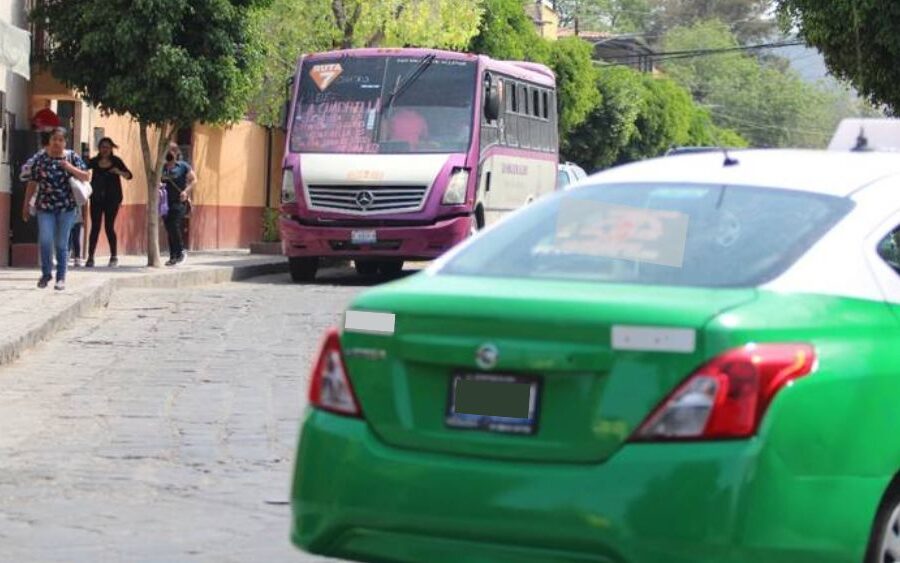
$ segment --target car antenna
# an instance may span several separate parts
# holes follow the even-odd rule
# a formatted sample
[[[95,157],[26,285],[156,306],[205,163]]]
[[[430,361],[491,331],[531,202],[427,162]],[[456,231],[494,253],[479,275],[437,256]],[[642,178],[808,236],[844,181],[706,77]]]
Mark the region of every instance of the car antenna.
[[[721,139],[714,131],[713,135],[714,135],[713,139],[718,147],[720,148],[723,153],[724,157],[723,167],[728,167],[738,165],[739,161],[735,158],[731,157],[726,146],[722,144]]]
[[[731,157],[726,147],[722,146],[721,149],[723,153],[725,158],[723,164],[724,167],[734,166],[739,164],[739,161],[735,158]]]
[[[856,140],[856,145],[850,150],[853,152],[867,152],[871,151],[868,140],[865,134],[864,128],[861,124],[860,128],[860,132]]]

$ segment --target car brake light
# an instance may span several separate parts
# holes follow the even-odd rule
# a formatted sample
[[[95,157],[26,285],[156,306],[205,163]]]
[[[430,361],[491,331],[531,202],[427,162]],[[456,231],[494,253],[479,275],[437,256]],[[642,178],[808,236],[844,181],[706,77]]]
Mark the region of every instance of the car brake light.
[[[795,380],[812,372],[815,365],[815,352],[812,346],[805,344],[752,344],[721,354],[697,370],[654,410],[633,436],[632,441],[694,440],[746,438],[755,434],[766,409],[778,391]]]
[[[309,390],[309,404],[315,407],[344,415],[361,417],[361,410],[351,385],[343,358],[338,331],[331,328],[326,334],[313,370]]]

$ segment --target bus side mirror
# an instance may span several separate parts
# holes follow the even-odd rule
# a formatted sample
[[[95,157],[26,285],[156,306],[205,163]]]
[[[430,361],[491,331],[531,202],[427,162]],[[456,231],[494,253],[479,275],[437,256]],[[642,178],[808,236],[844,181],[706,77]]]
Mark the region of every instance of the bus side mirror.
[[[485,78],[485,89],[484,112],[485,118],[489,121],[496,121],[500,116],[501,99],[497,83],[492,78],[489,73]]]

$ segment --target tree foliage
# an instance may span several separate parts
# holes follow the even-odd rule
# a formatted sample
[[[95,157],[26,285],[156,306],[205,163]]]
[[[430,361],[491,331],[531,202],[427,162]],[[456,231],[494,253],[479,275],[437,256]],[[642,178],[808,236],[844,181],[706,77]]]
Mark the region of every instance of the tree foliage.
[[[561,137],[565,136],[578,125],[584,121],[590,113],[602,100],[595,83],[597,73],[591,58],[591,45],[577,38],[573,37],[559,40],[550,44],[548,63],[556,75],[559,104],[559,129]]]
[[[758,39],[771,34],[776,28],[776,21],[768,14],[772,0],[556,0],[555,4],[560,15],[562,25],[584,31],[603,31],[615,33],[641,33],[652,43],[674,27],[688,26],[700,21],[716,19],[727,23],[732,31],[743,41]]]
[[[717,125],[735,129],[755,146],[766,147],[796,146],[819,147],[827,143],[838,121],[847,114],[847,92],[803,81],[789,66],[772,56],[763,58],[739,52],[670,60],[663,63],[663,71],[690,91],[696,101],[709,109]],[[740,41],[723,22],[712,20],[672,30],[664,40],[664,50],[671,51],[737,47]]]
[[[483,0],[483,12],[478,32],[471,40],[466,50],[470,52],[486,54],[499,60],[521,60],[545,62],[549,52],[548,42],[538,34],[532,21],[526,12],[523,0]]]
[[[900,55],[900,3],[877,0],[830,0],[826,2],[810,0],[777,0],[779,11],[788,27],[798,29],[800,35],[808,44],[817,48],[824,56],[828,68],[837,76],[848,81],[875,105],[886,105],[896,114],[900,108],[900,71],[897,65]]]
[[[249,27],[250,13],[260,3],[252,0],[147,0],[134,2],[121,0],[57,0],[38,4],[32,15],[53,38],[47,61],[54,76],[83,95],[85,99],[112,113],[132,115],[140,124],[141,142],[148,181],[149,209],[155,209],[163,153],[178,127],[197,121],[218,124],[239,119],[244,113],[258,76],[259,51]],[[148,215],[148,263],[159,266],[157,215],[151,211]],[[155,151],[151,151],[149,130],[153,126],[160,131]]]
[[[669,148],[682,145],[716,145],[734,147],[746,147],[746,141],[732,131],[720,129],[712,121],[707,111],[694,103],[686,90],[667,78],[658,78],[624,67],[607,67],[598,74],[597,85],[602,101],[590,114],[565,140],[562,153],[566,159],[578,162],[590,169],[598,169],[664,154]]]

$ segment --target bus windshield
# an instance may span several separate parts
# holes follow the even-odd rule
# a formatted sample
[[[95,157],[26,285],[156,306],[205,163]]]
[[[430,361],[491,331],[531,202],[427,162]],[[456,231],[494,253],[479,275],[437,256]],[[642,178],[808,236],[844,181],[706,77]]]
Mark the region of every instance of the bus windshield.
[[[377,153],[434,153],[465,152],[469,144],[472,131],[476,73],[474,62],[444,59],[430,55],[423,57],[339,57],[303,62],[291,134],[291,152],[346,153],[372,154]]]

